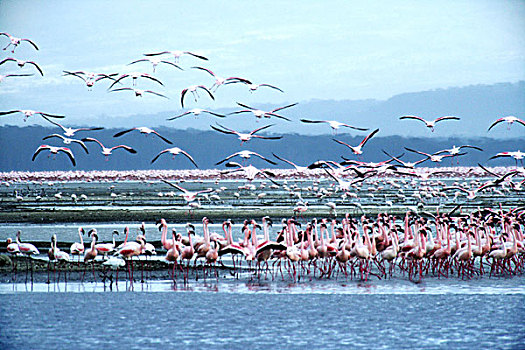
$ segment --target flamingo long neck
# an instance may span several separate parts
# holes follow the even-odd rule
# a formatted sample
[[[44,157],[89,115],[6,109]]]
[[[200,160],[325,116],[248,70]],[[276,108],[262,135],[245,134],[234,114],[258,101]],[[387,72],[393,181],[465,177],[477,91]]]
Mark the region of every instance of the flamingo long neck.
[[[264,239],[265,241],[269,241],[269,228],[266,222],[266,220],[263,224],[264,235]]]
[[[206,220],[203,224],[203,232],[205,244],[209,246],[210,245],[210,241],[208,227],[208,223]]]
[[[115,233],[113,233],[112,236],[112,242],[114,248],[115,246]]]
[[[332,237],[330,242],[334,243],[336,242],[335,225],[336,221],[334,220],[332,220],[331,225],[331,229]]]
[[[84,244],[83,240],[82,229],[79,229],[78,232],[78,234],[80,238],[80,244],[82,245]]]
[[[96,237],[93,233],[92,235],[91,250],[93,251],[95,248],[96,241]]]
[[[125,232],[126,234],[125,239],[123,244],[126,244],[128,239],[129,233],[129,228],[127,227],[125,228]]]
[[[252,244],[255,248],[256,247],[258,246],[258,242],[256,232],[256,225],[257,224],[253,223],[252,230],[251,235],[252,233]]]

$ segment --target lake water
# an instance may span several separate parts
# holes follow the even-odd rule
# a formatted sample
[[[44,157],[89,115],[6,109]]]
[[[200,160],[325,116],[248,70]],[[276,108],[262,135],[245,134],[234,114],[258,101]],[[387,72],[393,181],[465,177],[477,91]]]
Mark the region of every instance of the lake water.
[[[525,347],[525,291],[522,277],[509,278],[487,278],[465,281],[454,279],[442,280],[428,278],[417,284],[401,278],[389,280],[362,282],[347,280],[316,280],[297,283],[242,279],[191,281],[187,284],[158,281],[131,284],[121,281],[117,286],[100,283],[0,284],[0,347],[5,349],[96,348],[118,348],[142,349],[175,347],[188,349],[201,348],[317,348],[396,349],[409,348],[442,349],[517,349]]]

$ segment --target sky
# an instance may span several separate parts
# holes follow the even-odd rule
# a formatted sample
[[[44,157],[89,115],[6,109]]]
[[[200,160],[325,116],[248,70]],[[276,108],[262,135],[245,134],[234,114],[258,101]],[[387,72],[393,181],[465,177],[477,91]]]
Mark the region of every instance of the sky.
[[[245,85],[235,84],[219,87],[214,101],[201,92],[197,103],[189,96],[184,100],[188,108],[234,108],[237,101],[249,105],[301,103],[315,99],[332,100],[387,99],[396,94],[476,84],[525,81],[525,1],[456,1],[256,1],[47,1],[1,0],[0,5],[0,31],[33,40],[40,47],[39,52],[24,42],[14,52],[0,51],[0,56],[36,61],[46,75],[6,79],[0,83],[0,110],[28,109],[66,115],[68,124],[102,125],[109,120],[121,120],[125,126],[127,116],[141,114],[149,115],[180,110],[180,92],[188,86],[203,84],[209,87],[213,82],[212,76],[191,66],[203,66],[223,77],[237,76],[277,86],[285,92],[262,88],[251,94]],[[153,74],[148,62],[126,65],[148,53],[166,50],[192,51],[208,57],[208,62],[184,55],[179,63],[183,71],[161,64],[155,74],[165,85],[139,79],[137,87],[166,95],[169,99],[151,95],[136,99],[131,91],[107,92],[108,83],[99,81],[90,92],[79,78],[61,75],[63,70],[120,73],[136,71]],[[46,124],[36,117],[24,123],[20,115],[3,116],[0,125]],[[12,61],[0,65],[0,74],[22,72]],[[237,120],[228,126],[249,129],[258,124]],[[2,35],[0,45],[6,46],[9,40]],[[24,67],[23,72],[35,72],[31,67]]]

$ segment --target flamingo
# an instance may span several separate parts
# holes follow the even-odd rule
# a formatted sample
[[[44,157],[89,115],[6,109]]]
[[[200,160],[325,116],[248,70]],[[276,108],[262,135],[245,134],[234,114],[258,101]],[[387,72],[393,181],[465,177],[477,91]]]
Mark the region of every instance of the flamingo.
[[[277,176],[272,172],[267,170],[261,170],[251,165],[246,166],[242,166],[241,164],[234,162],[229,162],[224,165],[227,167],[236,168],[232,170],[221,171],[221,174],[226,174],[241,171],[243,172],[245,177],[250,181],[253,181],[256,176],[260,175],[266,178],[276,185],[280,185],[273,180],[269,177],[273,177]]]
[[[182,192],[181,196],[188,202],[192,202],[196,199],[198,195],[205,193],[213,192],[213,188],[206,188],[208,189],[193,192],[183,188],[166,180],[162,179],[160,180],[163,181],[163,182],[181,191]]]
[[[193,158],[185,151],[181,149],[178,147],[172,147],[174,148],[169,148],[164,150],[159,153],[152,159],[151,164],[153,164],[161,155],[165,153],[170,153],[173,157],[172,156],[173,160],[177,154],[182,154],[186,157],[194,164],[197,169],[198,167]]]
[[[44,76],[43,72],[39,66],[38,65],[38,64],[33,61],[17,60],[19,59],[8,57],[1,61],[0,60],[0,65],[4,64],[6,62],[12,61],[17,63],[17,65],[21,68],[22,68],[27,64],[33,65],[39,72],[42,75],[40,76]]]
[[[216,163],[214,164],[217,165],[221,164],[224,162],[234,157],[238,156],[246,160],[250,158],[252,156],[256,156],[269,163],[273,165],[276,165],[276,163],[255,152],[254,152],[247,150],[243,150],[241,151],[240,151],[230,155]]]
[[[145,78],[153,81],[158,83],[163,86],[164,85],[160,80],[153,76],[149,74],[140,72],[132,72],[130,73],[123,74],[118,77],[118,78],[114,79],[114,81],[108,88],[108,90],[118,83],[120,83],[121,80],[129,77],[132,78],[132,86],[136,86],[136,81],[137,83],[138,78]]]
[[[76,166],[76,162],[74,156],[72,152],[69,148],[65,147],[56,147],[43,144],[39,146],[35,152],[32,157],[32,161],[34,161],[37,156],[41,151],[45,150],[49,150],[51,154],[55,154],[54,155],[58,154],[58,152],[62,152],[66,154],[69,158],[74,166]]]
[[[136,127],[129,129],[116,133],[113,137],[119,137],[123,135],[132,131],[137,130],[142,134],[149,135],[149,134],[153,134],[157,136],[167,143],[172,145],[172,142],[158,133],[158,132],[150,128],[146,127]]]
[[[127,65],[130,65],[135,64],[141,62],[147,62],[151,63],[153,69],[153,73],[155,73],[156,67],[161,63],[167,64],[172,66],[180,70],[184,70],[181,67],[176,64],[175,63],[164,60],[157,58],[142,58],[144,59],[139,59],[132,62]]]
[[[47,116],[51,116],[48,114],[43,113],[42,115],[46,120],[55,125],[61,128],[63,131],[64,136],[69,137],[73,137],[77,132],[82,131],[96,131],[104,129],[103,127],[94,127],[80,128],[76,128],[66,127],[59,123],[51,120],[47,118]],[[56,118],[58,117],[63,118],[63,116],[61,116],[51,115]],[[39,113],[41,112],[36,112]]]
[[[177,263],[178,260],[180,255],[179,248],[177,245],[172,245],[172,246],[167,252],[166,257],[165,255],[165,260],[169,262],[173,262],[174,264],[172,271],[172,278],[175,279],[175,268],[178,264]],[[176,233],[173,229],[172,234],[172,240],[173,242],[177,241],[175,235]],[[167,225],[165,225],[165,220],[162,226],[163,232],[165,228],[166,232],[167,230]]]
[[[225,78],[218,76],[212,71],[209,69],[197,66],[195,66],[190,68],[202,70],[206,72],[215,78],[215,80],[214,84],[210,87],[210,91],[214,92],[222,85],[234,83],[245,83],[249,84],[251,82],[246,79],[238,77],[231,77]]]
[[[113,77],[119,73],[108,74],[79,71],[73,72],[63,70],[63,76],[74,76],[84,81],[88,90],[91,90],[95,83],[104,79],[116,80]]]
[[[102,254],[105,260],[107,258],[107,254],[113,252],[115,249],[115,235],[119,235],[119,231],[115,230],[112,233],[112,243],[99,243],[95,245],[95,249],[96,249],[98,253]]]
[[[224,118],[227,116],[210,111],[208,110],[198,108],[194,108],[194,109],[189,110],[181,114],[167,119],[168,120],[174,120],[180,118],[189,114],[193,114],[196,117],[202,113],[207,113],[215,116],[217,117]]]
[[[514,116],[507,116],[498,119],[491,124],[487,131],[490,131],[493,127],[502,122],[506,122],[507,124],[507,129],[508,131],[514,122],[515,124],[515,122],[524,126],[525,126],[525,121]]]
[[[135,93],[135,97],[143,97],[143,93],[147,93],[159,96],[164,98],[169,99],[168,97],[164,95],[151,90],[144,90],[126,87],[122,88],[118,88],[111,90],[109,90],[109,92],[122,91],[130,90],[134,92]]]
[[[255,135],[257,132],[268,128],[273,126],[276,124],[272,124],[261,127],[254,130],[248,133],[241,133],[231,129],[225,127],[217,123],[217,125],[224,129],[224,130],[218,128],[212,125],[210,125],[211,128],[219,132],[226,134],[230,134],[237,135],[239,140],[241,141],[241,145],[245,142],[247,142],[253,138],[265,139],[274,140],[280,139],[283,137],[281,136],[275,136],[271,137],[269,136],[265,136]]]
[[[98,143],[102,150],[102,154],[106,157],[106,161],[108,158],[112,153],[113,150],[121,148],[125,150],[130,153],[134,154],[137,153],[134,149],[126,145],[119,145],[109,148],[105,147],[100,141],[94,138],[90,137],[82,139],[82,141],[87,142],[94,142]]]
[[[196,103],[199,96],[197,92],[197,89],[201,89],[205,91],[210,97],[212,100],[216,100],[212,93],[206,86],[202,85],[192,85],[182,90],[181,95],[181,105],[184,109],[184,99],[185,95],[189,92],[191,92],[194,98],[194,99]]]
[[[56,115],[42,112],[31,110],[23,110],[17,109],[19,110],[13,110],[2,112],[0,112],[0,116],[15,113],[20,113],[24,114],[24,119],[23,117],[24,122],[30,117],[31,117],[36,114],[38,114],[44,117],[61,118],[65,118],[65,116],[60,115]]]
[[[174,51],[162,51],[162,52],[143,54],[146,56],[153,56],[166,54],[170,54],[174,57],[175,63],[178,63],[182,55],[190,55],[199,59],[204,60],[209,60],[205,56],[194,53],[195,52],[185,51],[176,50]]]
[[[430,154],[416,150],[409,148],[405,147],[406,150],[423,155],[424,155],[433,162],[441,162],[444,158],[451,157],[461,156],[466,154],[467,153],[451,154],[443,154],[442,155],[443,151],[441,151],[437,153]]]
[[[180,254],[180,258],[183,260],[187,260],[186,273],[184,276],[184,281],[186,282],[188,278],[189,268],[189,264],[195,253],[191,236],[191,235],[195,233],[192,231],[188,231],[188,233],[189,245],[182,249],[181,253]]]
[[[515,151],[501,152],[489,158],[489,160],[502,157],[510,157],[514,158],[516,163],[516,168],[518,165],[518,160],[521,161],[521,162],[523,166],[523,160],[525,156],[525,153],[519,150]]]
[[[399,118],[400,119],[412,119],[421,121],[433,132],[434,132],[434,128],[436,123],[444,120],[460,120],[460,118],[456,116],[443,116],[431,121],[428,121],[420,117],[412,115],[406,115]]]
[[[78,260],[80,260],[80,256],[84,253],[85,248],[84,247],[83,236],[85,233],[84,228],[80,227],[79,226],[78,233],[80,239],[80,243],[76,242],[73,243],[70,247],[70,254],[72,255],[76,255],[78,256]]]
[[[359,145],[355,146],[350,146],[350,145],[338,140],[334,139],[332,140],[336,141],[336,142],[346,146],[351,149],[353,153],[357,155],[361,155],[363,153],[362,149],[368,140],[374,136],[378,131],[379,133],[379,129],[376,129],[373,131],[363,139]]]
[[[78,144],[85,150],[86,154],[89,154],[89,152],[83,141],[66,137],[59,134],[53,134],[46,136],[41,140],[46,140],[52,138],[58,138],[62,139],[63,143],[67,145],[71,144],[72,143],[76,143]]]
[[[295,103],[274,109],[270,111],[265,111],[257,109],[241,103],[237,102],[237,106],[238,105],[246,109],[230,113],[231,114],[237,114],[250,112],[258,119],[265,117],[263,118],[269,118],[274,117],[282,119],[289,121],[291,121],[291,120],[278,114],[276,114],[276,112],[292,107],[298,104],[299,103]]]
[[[13,48],[11,52],[14,53],[15,50],[18,45],[25,41],[32,45],[36,50],[40,50],[39,49],[35,43],[31,40],[26,38],[20,38],[13,36],[8,33],[4,32],[1,32],[0,35],[6,36],[9,38],[10,42],[7,46],[2,49],[5,50],[10,46],[13,45]]]
[[[16,242],[18,246],[20,253],[24,255],[29,257],[33,255],[37,255],[41,253],[39,251],[33,244],[29,243],[23,243],[20,241],[21,231],[17,231],[16,238]]]
[[[356,130],[363,131],[367,131],[370,129],[366,128],[361,128],[353,126],[348,124],[333,120],[318,120],[300,119],[301,122],[306,123],[325,123],[329,125],[334,133],[337,134],[337,130],[341,127],[344,127]]]

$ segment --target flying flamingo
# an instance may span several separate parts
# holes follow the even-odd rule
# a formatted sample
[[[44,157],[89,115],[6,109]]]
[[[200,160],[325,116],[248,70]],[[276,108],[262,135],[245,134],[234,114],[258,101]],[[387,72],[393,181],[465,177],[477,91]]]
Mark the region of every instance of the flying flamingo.
[[[59,123],[51,120],[46,117],[50,115],[44,113],[42,115],[46,120],[55,125],[61,128],[63,131],[64,136],[70,137],[74,136],[76,132],[83,131],[96,131],[104,129],[103,127],[95,127],[81,128],[77,128],[75,129],[70,127],[66,127]],[[55,116],[51,115],[51,116],[56,117],[54,118],[59,117],[63,118],[63,116]]]
[[[206,110],[198,108],[194,108],[181,114],[167,119],[168,120],[172,120],[177,119],[189,114],[193,114],[196,117],[202,113],[207,113],[215,116],[217,117],[224,118],[227,116],[220,114],[216,113]]]
[[[89,152],[83,141],[75,139],[65,137],[59,134],[52,134],[47,136],[46,136],[41,140],[46,140],[52,138],[58,138],[62,139],[63,143],[67,145],[71,144],[72,143],[76,143],[78,144],[85,150],[86,154],[89,154]]]
[[[359,128],[348,124],[333,120],[318,120],[300,119],[301,122],[306,123],[325,123],[329,125],[334,133],[337,134],[337,130],[341,127],[351,128],[352,129],[362,131],[367,131],[370,129],[366,128]]]
[[[444,120],[460,120],[460,118],[456,116],[443,116],[431,121],[428,121],[420,117],[412,115],[406,115],[399,118],[400,119],[412,119],[421,121],[433,132],[434,132],[434,128],[436,123]]]
[[[518,165],[518,160],[523,164],[523,160],[525,156],[525,153],[518,150],[519,151],[505,152],[501,152],[489,158],[489,160],[492,159],[503,157],[510,157],[514,158],[516,163],[516,168]]]
[[[221,174],[227,174],[235,172],[242,171],[244,175],[249,181],[253,181],[256,176],[260,175],[266,178],[276,185],[280,185],[273,180],[269,177],[273,177],[277,176],[272,172],[267,170],[261,170],[251,165],[246,166],[242,166],[241,164],[234,162],[229,162],[224,165],[227,167],[235,168],[236,169],[222,171]]]
[[[220,127],[224,129],[224,130],[218,128],[212,125],[210,125],[211,128],[221,133],[237,135],[240,141],[241,141],[241,145],[245,142],[247,142],[253,138],[266,139],[273,140],[280,139],[283,137],[281,136],[273,136],[275,137],[263,136],[255,135],[257,132],[268,128],[275,125],[276,124],[272,124],[261,127],[254,130],[248,133],[241,133],[231,129],[225,127],[217,123]]]
[[[11,61],[16,62],[19,67],[22,68],[27,64],[33,65],[39,72],[42,75],[40,76],[44,76],[43,72],[39,66],[38,65],[38,64],[33,61],[30,61],[20,60],[13,58],[9,57],[5,59],[1,61],[0,60],[0,65],[1,65],[6,62]]]
[[[172,147],[174,148],[169,148],[164,150],[159,153],[152,159],[151,164],[155,162],[161,155],[165,153],[169,153],[173,156],[172,158],[174,159],[176,155],[181,154],[185,155],[198,169],[198,166],[194,160],[187,152],[183,150],[178,147]]]
[[[212,71],[209,69],[197,66],[195,66],[190,68],[202,70],[206,72],[215,78],[215,80],[214,84],[210,87],[209,91],[215,92],[221,85],[235,83],[251,83],[246,79],[238,77],[232,77],[224,78],[217,75]]]
[[[204,56],[200,55],[193,52],[187,51],[182,51],[177,50],[173,51],[162,51],[162,52],[143,54],[146,56],[153,56],[166,54],[170,54],[175,57],[174,58],[175,63],[178,63],[182,55],[190,55],[194,57],[198,58],[202,60],[207,60],[209,59]]]
[[[22,110],[18,109],[20,110],[13,110],[2,112],[0,112],[0,116],[15,113],[20,113],[24,114],[24,122],[30,117],[31,117],[36,114],[38,114],[44,117],[61,118],[65,118],[65,116],[60,115],[56,115],[42,112],[31,110]],[[50,120],[48,119],[46,118],[46,120]]]
[[[137,72],[132,72],[130,73],[123,74],[118,77],[118,78],[114,79],[114,81],[108,88],[108,90],[118,83],[120,83],[121,80],[129,77],[132,78],[132,85],[135,86],[138,79],[139,78],[145,78],[156,82],[160,84],[160,85],[164,85],[160,80],[153,76],[147,73]]]
[[[299,103],[295,103],[274,109],[270,111],[265,111],[257,109],[241,103],[237,102],[237,106],[238,105],[246,109],[230,113],[231,114],[237,114],[250,112],[258,119],[265,117],[263,118],[269,118],[274,117],[282,119],[289,121],[291,121],[291,120],[287,118],[275,113],[277,112],[284,109],[297,105]]]
[[[188,202],[191,202],[195,200],[200,194],[213,192],[214,191],[212,188],[208,188],[204,190],[196,191],[190,191],[168,181],[163,179],[161,179],[161,181],[181,191],[182,192],[181,196]]]
[[[153,69],[153,73],[155,73],[156,67],[161,63],[167,64],[172,66],[180,70],[184,70],[181,67],[176,64],[175,63],[164,60],[157,58],[142,58],[144,59],[139,59],[132,62],[127,65],[131,65],[140,62],[147,62],[151,63]]]
[[[415,162],[405,162],[400,159],[398,158],[400,157],[395,157],[383,150],[383,154],[384,153],[388,156],[394,160],[395,160],[400,163],[402,167],[413,169],[417,165],[428,160],[429,158],[427,157],[423,159],[419,160]]]
[[[437,152],[439,153],[430,154],[405,147],[405,149],[411,152],[417,153],[425,156],[433,162],[440,162],[444,159],[442,158],[461,156],[466,154],[467,153],[451,154],[440,154],[444,152],[443,151]]]
[[[135,97],[143,97],[143,94],[146,93],[152,94],[154,95],[168,99],[170,99],[168,97],[164,95],[154,91],[150,90],[144,90],[126,87],[122,88],[118,88],[111,90],[108,91],[110,92],[121,91],[125,91],[129,90],[134,92],[135,93]]]
[[[242,158],[246,160],[250,158],[252,156],[256,156],[267,162],[271,164],[276,165],[276,163],[255,152],[254,152],[247,150],[242,150],[244,151],[240,151],[228,156],[222,160],[214,164],[218,165],[236,156],[240,156]]]
[[[72,152],[69,148],[65,147],[56,147],[43,144],[39,146],[33,155],[32,160],[33,162],[37,156],[41,151],[45,150],[49,150],[51,154],[55,154],[54,155],[58,154],[58,152],[62,152],[66,154],[69,158],[74,166],[76,166],[76,162],[74,156]]]
[[[181,95],[181,105],[184,109],[184,99],[185,95],[189,92],[191,92],[194,98],[195,102],[197,102],[197,98],[199,97],[197,90],[198,88],[203,90],[210,96],[212,100],[215,100],[215,98],[211,92],[206,86],[202,85],[192,85],[182,90]]]
[[[489,132],[493,127],[502,122],[506,122],[507,124],[507,129],[508,131],[514,122],[515,124],[515,122],[524,126],[525,126],[525,121],[518,118],[514,116],[507,116],[498,119],[492,123],[488,129]]]
[[[16,47],[24,41],[30,43],[36,50],[40,50],[39,49],[35,43],[31,40],[26,38],[21,38],[15,37],[6,32],[2,32],[0,35],[6,36],[9,38],[10,42],[7,46],[2,49],[5,50],[10,46],[13,45],[13,48],[11,52],[14,53]]]
[[[332,140],[336,141],[336,142],[346,146],[351,149],[353,153],[357,155],[361,155],[363,153],[362,149],[368,140],[374,136],[378,131],[379,133],[379,129],[376,129],[373,131],[367,136],[363,139],[359,145],[355,146],[350,146],[350,145],[338,140],[334,139]]]
[[[113,150],[121,148],[125,150],[130,153],[134,154],[137,153],[134,149],[126,145],[119,145],[109,148],[105,147],[100,141],[94,138],[89,137],[87,138],[82,139],[82,141],[87,142],[95,142],[99,144],[102,149],[102,154],[106,157],[106,161],[108,158],[112,153]]]
[[[123,135],[132,131],[137,130],[141,133],[146,135],[153,134],[157,136],[167,143],[172,145],[172,142],[166,138],[162,136],[156,131],[150,128],[146,127],[136,127],[129,129],[117,133],[112,137],[119,137]]]
[[[74,76],[79,78],[84,81],[89,91],[90,90],[91,90],[95,83],[104,79],[116,80],[113,77],[119,73],[108,74],[79,71],[72,72],[63,70],[63,76]]]

